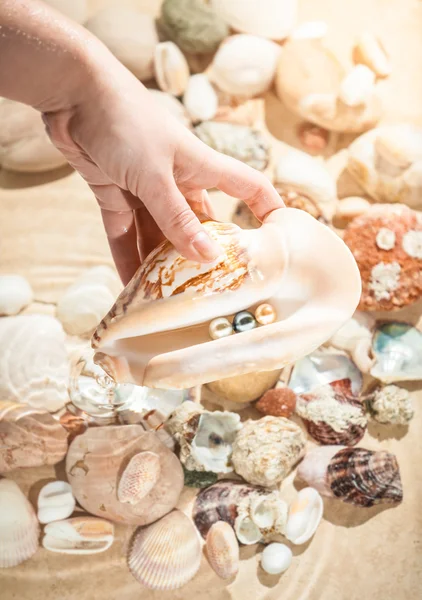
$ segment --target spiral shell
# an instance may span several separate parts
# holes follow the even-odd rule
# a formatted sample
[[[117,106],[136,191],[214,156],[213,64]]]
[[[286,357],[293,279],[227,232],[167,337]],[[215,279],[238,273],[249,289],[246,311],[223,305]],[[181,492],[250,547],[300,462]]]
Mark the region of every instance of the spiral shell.
[[[223,521],[219,521],[212,526],[207,535],[206,540],[206,552],[209,563],[218,576],[224,579],[229,579],[237,574],[239,567],[239,545],[232,527],[227,523]]]
[[[141,584],[150,589],[157,590],[172,590],[180,588],[193,578],[199,569],[201,560],[201,546],[198,534],[189,518],[182,511],[174,510],[160,520],[144,528],[137,528],[129,551],[128,562],[129,568],[133,575]]]

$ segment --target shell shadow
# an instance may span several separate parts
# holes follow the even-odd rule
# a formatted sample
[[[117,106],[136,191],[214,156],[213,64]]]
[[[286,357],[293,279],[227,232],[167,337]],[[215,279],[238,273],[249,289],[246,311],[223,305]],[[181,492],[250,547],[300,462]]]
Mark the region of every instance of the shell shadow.
[[[68,165],[46,172],[36,173],[26,173],[14,172],[0,169],[0,188],[7,189],[18,189],[38,186],[56,181],[72,174],[74,170]]]
[[[369,421],[367,430],[370,435],[374,438],[381,442],[389,439],[393,439],[400,440],[407,434],[409,429],[408,425],[397,425],[381,424],[374,421]]]

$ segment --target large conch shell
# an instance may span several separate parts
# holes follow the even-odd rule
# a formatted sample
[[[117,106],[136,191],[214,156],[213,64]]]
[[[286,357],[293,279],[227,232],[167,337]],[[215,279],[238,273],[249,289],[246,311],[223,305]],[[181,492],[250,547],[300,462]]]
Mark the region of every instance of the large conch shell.
[[[203,225],[224,250],[224,255],[212,264],[196,264],[181,257],[169,242],[164,242],[150,254],[93,335],[92,344],[97,351],[94,360],[118,382],[133,382],[149,387],[172,388],[186,388],[218,379],[251,372],[278,369],[313,351],[337,330],[354,312],[360,293],[360,277],[355,261],[338,236],[305,212],[297,209],[278,209],[269,214],[258,230],[242,230],[235,225],[206,221]],[[208,330],[211,319],[253,307],[264,301],[271,302],[278,318],[273,324],[211,341]]]

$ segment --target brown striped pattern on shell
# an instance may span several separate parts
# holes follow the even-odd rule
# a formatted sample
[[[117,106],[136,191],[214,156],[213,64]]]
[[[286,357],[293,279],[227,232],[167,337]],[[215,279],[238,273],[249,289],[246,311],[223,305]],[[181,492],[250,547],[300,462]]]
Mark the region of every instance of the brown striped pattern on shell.
[[[382,503],[397,503],[403,500],[403,492],[399,469],[396,457],[387,451],[373,451],[361,448],[344,448],[335,454],[329,464],[327,471],[327,482],[333,495],[349,503],[364,507],[368,507]]]

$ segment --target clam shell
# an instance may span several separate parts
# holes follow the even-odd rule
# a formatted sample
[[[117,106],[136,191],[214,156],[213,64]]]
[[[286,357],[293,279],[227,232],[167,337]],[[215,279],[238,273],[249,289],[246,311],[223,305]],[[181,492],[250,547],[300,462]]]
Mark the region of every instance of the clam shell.
[[[26,279],[18,275],[0,275],[0,315],[14,315],[20,312],[25,307],[31,303],[33,299],[33,292],[30,285]]]
[[[69,376],[69,366],[65,344],[65,335],[59,322],[52,317],[41,315],[14,316],[0,319],[0,395],[3,400],[28,404],[32,407],[54,412],[62,408],[68,399],[67,387]]]
[[[285,533],[286,538],[293,543],[298,545],[303,544],[310,540],[315,533],[322,518],[323,512],[323,502],[319,493],[314,488],[308,487],[299,491],[296,498],[289,507],[289,516],[286,524]]]
[[[94,554],[106,551],[112,544],[114,540],[114,528],[112,524],[105,520],[88,517],[75,517],[75,518],[53,522],[46,525],[42,542],[43,547],[48,550],[53,552],[65,554],[85,555]]]
[[[153,488],[157,483],[161,472],[160,461],[160,457],[156,454],[152,452],[142,452],[133,456],[124,471],[120,479],[117,490],[117,495],[120,502],[126,502],[130,504],[135,504],[144,498]]]
[[[89,428],[85,433],[76,437],[70,445],[66,460],[66,473],[74,495],[80,505],[89,513],[115,521],[129,524],[144,525],[152,522],[166,514],[175,506],[183,487],[183,470],[176,456],[151,432],[145,432],[140,425],[127,425],[123,426]],[[161,474],[155,486],[144,496],[133,503],[121,502],[117,496],[120,479],[133,456],[143,452],[154,453],[159,456]]]
[[[223,520],[214,524],[210,529],[206,538],[206,555],[211,566],[218,576],[224,579],[229,579],[235,576],[239,569],[239,545],[232,527]]]
[[[6,473],[16,468],[40,466],[46,464],[50,465],[55,464],[64,458],[68,447],[66,430],[48,413],[40,409],[36,409],[23,404],[0,401],[0,437],[2,441],[0,448],[0,473]]]
[[[35,512],[32,506],[15,482],[7,479],[0,479],[0,568],[7,568],[16,566],[33,556],[38,548],[39,527]]]
[[[204,121],[210,120],[214,118],[218,109],[218,97],[211,83],[206,75],[200,73],[190,77],[185,90],[183,98],[184,105],[189,115],[193,122]]]
[[[297,209],[279,209],[267,216],[259,229],[244,231],[231,224],[205,222],[204,226],[223,249],[225,256],[210,264],[196,264],[181,257],[169,242],[165,242],[149,255],[94,334],[92,343],[96,351],[95,360],[115,381],[135,383],[158,388],[186,388],[216,380],[261,371],[275,371],[296,360],[326,341],[354,312],[360,291],[360,278],[354,261],[338,236],[305,212]],[[253,309],[264,301],[273,305],[278,319],[270,325],[215,340],[209,338],[209,321],[217,317],[233,315],[241,310]],[[339,268],[344,275],[341,281],[333,275]],[[304,233],[300,241],[295,232],[299,230]]]
[[[128,557],[129,568],[135,578],[143,585],[149,589],[158,590],[172,590],[180,588],[193,578],[199,569],[201,560],[201,547],[199,537],[190,519],[182,512],[175,510],[170,513],[160,520],[147,527],[137,529],[134,535]]]
[[[154,65],[155,77],[160,88],[164,92],[169,93],[175,96],[181,96],[185,91],[189,78],[190,73],[188,64],[183,54],[173,42],[162,42],[157,45],[154,52]]]
[[[389,322],[378,326],[374,336],[372,350],[375,357],[375,364],[371,370],[371,375],[376,378],[386,383],[401,381],[422,380],[422,332],[411,326],[404,323],[394,322]]]
[[[76,502],[72,492],[72,488],[67,482],[61,481],[54,481],[45,485],[41,490],[38,497],[38,518],[39,522],[44,524],[65,519],[71,515],[75,508]]]

